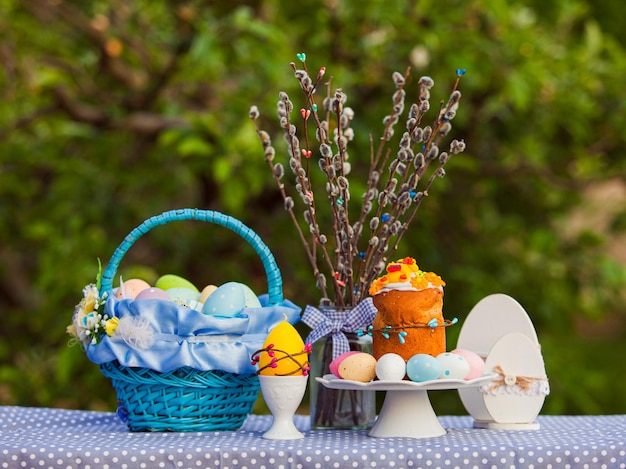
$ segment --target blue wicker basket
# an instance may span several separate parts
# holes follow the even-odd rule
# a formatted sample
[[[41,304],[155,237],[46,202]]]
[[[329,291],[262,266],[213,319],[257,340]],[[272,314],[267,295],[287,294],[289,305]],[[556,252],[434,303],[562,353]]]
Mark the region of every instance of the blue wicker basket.
[[[122,366],[117,359],[100,364],[100,371],[111,380],[118,397],[118,415],[124,420],[131,431],[218,431],[238,429],[252,410],[260,388],[258,378],[255,373],[236,373],[219,370],[200,370],[186,366],[165,372],[143,367]],[[268,306],[282,305],[283,299],[281,275],[272,254],[256,233],[236,219],[218,212],[195,209],[183,209],[170,211],[148,219],[130,233],[117,248],[102,275],[100,293],[112,293],[112,283],[122,258],[138,239],[153,228],[173,221],[184,220],[195,220],[219,225],[232,230],[252,246],[262,261],[268,282]]]

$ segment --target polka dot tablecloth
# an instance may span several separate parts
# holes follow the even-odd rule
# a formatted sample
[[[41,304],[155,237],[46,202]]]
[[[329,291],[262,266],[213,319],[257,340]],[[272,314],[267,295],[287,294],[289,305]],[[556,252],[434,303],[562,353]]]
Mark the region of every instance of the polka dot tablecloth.
[[[271,424],[271,416],[250,416],[238,432],[177,433],[132,433],[111,413],[40,408],[0,407],[0,468],[247,468],[251,469],[276,468],[503,468],[626,468],[626,416],[539,416],[540,430],[522,431],[472,429],[472,418],[464,416],[444,416],[439,419],[448,432],[444,436],[424,439],[367,437],[367,431],[309,431],[308,417],[296,415],[296,426],[306,434],[304,439],[289,441],[264,440],[261,435]]]

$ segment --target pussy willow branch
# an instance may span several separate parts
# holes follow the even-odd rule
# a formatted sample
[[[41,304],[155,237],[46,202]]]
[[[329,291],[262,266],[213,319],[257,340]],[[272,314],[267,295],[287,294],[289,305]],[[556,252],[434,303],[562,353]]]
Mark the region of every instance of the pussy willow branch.
[[[390,138],[395,124],[403,106],[404,95],[403,90],[405,84],[410,74],[410,67],[406,70],[403,80],[396,80],[398,91],[394,94],[394,98],[392,111],[387,121],[375,155],[372,152],[371,162],[366,189],[366,194],[368,194],[377,187],[381,171],[385,165],[391,152],[385,150],[386,145]],[[360,286],[359,293],[359,298],[363,297],[362,289],[364,282],[360,280],[363,270],[367,271],[371,257],[372,245],[368,244],[367,250],[363,259],[360,260],[357,270],[358,285]],[[356,244],[360,238],[369,210],[367,210],[367,203],[372,201],[364,201],[357,226],[358,231],[355,235],[353,245],[353,250],[358,251]],[[382,215],[382,207],[379,206],[378,217]],[[385,155],[381,163],[381,156]],[[377,176],[373,176],[376,172]]]
[[[446,152],[439,155],[438,146],[441,140],[451,129],[450,121],[453,117],[460,98],[457,87],[461,77],[457,77],[451,96],[446,105],[442,102],[436,119],[426,140],[422,145],[422,150],[416,157],[421,158],[422,153],[426,155],[424,163],[418,168],[408,159],[407,163],[416,168],[415,172],[404,170],[399,186],[405,190],[415,190],[419,181],[423,176],[433,160],[439,156],[440,165],[431,175],[424,190],[412,198],[413,209],[405,222],[400,224],[400,218],[409,208],[412,203],[394,203],[391,208],[387,225],[379,224],[374,231],[372,237],[380,240],[383,245],[378,247],[370,246],[366,258],[369,263],[364,270],[370,274],[362,280],[363,287],[360,291],[359,301],[365,297],[364,287],[373,281],[378,274],[372,266],[385,264],[390,254],[396,251],[404,234],[415,217],[417,211],[425,195],[427,196],[436,176],[444,177],[445,173],[443,167],[450,157]],[[381,234],[381,230],[390,228],[393,224],[397,224],[395,230],[395,241],[390,249],[388,245],[388,237]],[[421,120],[427,110],[428,106],[420,105],[416,120],[416,122]],[[387,191],[395,173],[390,170],[388,182],[383,192]],[[382,214],[385,205],[381,202],[376,217],[379,218]],[[410,132],[409,136],[413,136],[418,124],[411,127],[407,122]],[[411,150],[414,153],[420,138],[416,138]],[[428,94],[423,88],[420,92],[420,98]]]
[[[334,106],[329,106],[326,110],[327,116],[325,126],[319,118],[313,97],[313,93],[320,81],[323,73],[318,73],[316,81],[312,85],[308,83],[309,76],[299,73],[293,62],[291,65],[305,95],[308,108],[315,121],[320,142],[330,146],[329,133],[330,135],[329,122],[331,113],[337,115],[337,144],[339,150],[338,160],[342,165],[333,165],[335,156],[329,155],[324,156],[328,188],[327,193],[330,205],[335,247],[335,262],[334,266],[325,252],[324,256],[331,267],[331,278],[335,291],[335,304],[344,306],[344,298],[346,289],[349,293],[348,304],[353,304],[354,300],[352,284],[352,275],[346,275],[345,264],[352,270],[353,254],[349,248],[346,252],[341,248],[345,244],[351,246],[350,238],[352,230],[349,220],[348,211],[349,193],[342,185],[341,180],[347,181],[343,173],[343,164],[347,158],[344,145],[340,143],[342,136],[341,116],[343,107],[342,94],[338,91],[335,95]],[[327,99],[330,99],[330,83],[327,83]],[[310,150],[307,140],[306,152]],[[321,243],[324,251],[326,243]]]
[[[256,127],[265,147],[266,157],[291,218],[296,226],[324,298],[321,302],[328,301],[325,276],[319,271],[317,253],[318,246],[329,272],[334,291],[334,302],[336,306],[354,305],[368,294],[369,285],[383,270],[389,256],[395,251],[436,178],[445,176],[444,166],[451,156],[462,152],[465,146],[464,142],[455,140],[451,143],[449,152],[440,152],[439,145],[451,129],[461,95],[457,90],[459,81],[464,72],[457,70],[457,79],[447,103],[442,100],[432,125],[421,127],[423,118],[430,108],[430,90],[435,83],[428,77],[420,77],[417,100],[411,106],[406,122],[406,130],[400,140],[396,156],[392,157],[388,145],[394,132],[394,127],[404,110],[406,94],[404,87],[409,77],[409,68],[404,75],[396,72],[392,76],[396,87],[392,100],[393,106],[391,113],[383,119],[385,126],[378,146],[370,133],[370,164],[363,203],[356,223],[352,225],[349,220],[350,191],[348,178],[349,164],[348,144],[355,134],[350,125],[354,112],[345,106],[346,96],[339,88],[332,94],[330,88],[330,80],[326,82],[323,120],[314,99],[314,94],[326,69],[322,67],[313,81],[308,73],[305,62],[303,71],[291,64],[305,97],[306,107],[302,109],[303,150],[289,115],[294,108],[286,93],[280,92],[279,117],[290,152],[289,164],[296,177],[296,189],[305,205],[304,217],[309,226],[312,239],[308,243],[293,210],[294,202],[286,193],[280,180],[283,175],[271,161],[274,155],[267,133]],[[326,190],[329,206],[334,245],[333,259],[326,245],[328,240],[321,232],[318,224],[317,203],[310,178],[313,170],[310,161],[313,151],[308,126],[313,121],[320,154],[318,162],[321,170],[326,176]],[[359,251],[359,242],[365,229],[369,231],[368,242],[363,251]],[[439,163],[426,181],[426,173],[436,159]],[[418,192],[418,187],[424,177],[424,188]]]
[[[315,250],[311,248],[311,246],[304,235],[293,209],[293,205],[287,203],[290,199],[285,190],[284,185],[277,173],[277,169],[273,162],[273,149],[269,135],[258,127],[257,119],[251,111],[251,117],[254,123],[258,135],[265,150],[265,159],[271,171],[273,177],[277,185],[287,211],[296,229],[304,248],[316,278],[321,274],[318,267],[314,254]],[[324,284],[317,284],[324,296],[327,296],[326,287]]]
[[[306,205],[311,222],[310,227],[311,232],[321,249],[323,257],[331,273],[331,280],[335,293],[335,300],[338,305],[343,305],[344,288],[340,284],[340,280],[334,275],[338,267],[334,265],[326,247],[325,236],[321,235],[317,221],[314,194],[310,186],[310,172],[306,171],[304,175],[297,173],[296,175],[301,184],[302,190],[309,189],[304,195],[310,195],[311,203]],[[330,144],[328,135],[319,119],[314,105],[313,92],[320,81],[323,75],[319,72],[315,83],[310,84],[304,80],[309,75],[300,74],[293,63],[291,65],[299,81],[306,98],[307,104],[307,109],[311,111],[317,126],[318,132],[322,143]],[[298,160],[302,160],[295,143],[297,137],[288,132],[291,142],[292,157]],[[336,208],[337,202],[332,193],[329,193],[330,204],[333,211],[333,224],[339,219]],[[340,246],[337,236],[339,231],[336,226],[333,226],[333,232],[335,236],[335,259],[339,258],[336,246]],[[327,176],[329,184],[334,185],[336,182],[327,170]],[[316,257],[313,256],[311,261],[316,262]],[[311,151],[307,144],[306,152]],[[318,275],[318,284],[322,283]],[[327,157],[327,164],[332,163]],[[287,121],[290,125],[289,119],[287,113]],[[290,126],[284,126],[287,131]]]

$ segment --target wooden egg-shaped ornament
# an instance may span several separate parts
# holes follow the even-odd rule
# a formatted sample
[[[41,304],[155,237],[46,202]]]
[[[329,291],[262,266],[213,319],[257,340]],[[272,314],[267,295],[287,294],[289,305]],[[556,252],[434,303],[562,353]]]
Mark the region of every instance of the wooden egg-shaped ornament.
[[[259,374],[266,376],[298,376],[307,375],[309,370],[308,353],[301,337],[295,328],[284,319],[270,331],[258,355]]]

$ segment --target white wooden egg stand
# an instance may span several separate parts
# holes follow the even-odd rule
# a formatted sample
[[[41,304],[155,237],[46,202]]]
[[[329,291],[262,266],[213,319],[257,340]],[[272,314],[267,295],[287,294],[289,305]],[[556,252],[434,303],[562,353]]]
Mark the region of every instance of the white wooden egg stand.
[[[459,389],[459,394],[467,411],[474,419],[474,427],[479,428],[510,430],[526,430],[539,429],[539,424],[535,420],[543,405],[548,389],[545,367],[536,331],[526,311],[515,299],[503,294],[494,294],[484,298],[473,308],[464,322],[456,347],[471,350],[485,358],[485,372],[491,372],[498,366],[504,375],[499,377],[499,389],[494,393],[485,393],[479,388]],[[523,392],[516,383],[525,380],[529,383],[530,392]]]
[[[375,424],[368,434],[373,437],[400,437],[421,438],[441,436],[446,433],[435,414],[428,396],[428,390],[457,390],[467,411],[474,419],[474,428],[517,430],[539,429],[539,424],[534,422],[545,400],[545,394],[536,394],[500,392],[495,395],[484,393],[481,388],[496,382],[505,391],[516,387],[517,377],[537,379],[547,379],[535,328],[526,312],[518,302],[505,294],[494,294],[483,299],[473,308],[464,323],[460,333],[457,348],[468,349],[485,358],[485,376],[468,381],[460,380],[437,380],[420,383],[409,381],[375,381],[364,383],[338,379],[331,375],[316,379],[327,387],[335,389],[386,391],[385,400]],[[496,367],[504,371],[504,377],[493,372]]]

